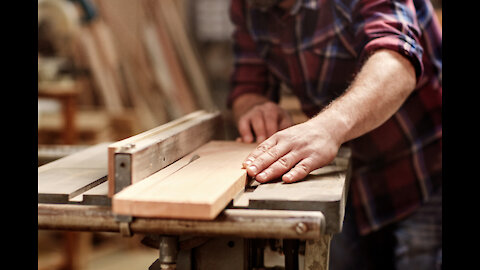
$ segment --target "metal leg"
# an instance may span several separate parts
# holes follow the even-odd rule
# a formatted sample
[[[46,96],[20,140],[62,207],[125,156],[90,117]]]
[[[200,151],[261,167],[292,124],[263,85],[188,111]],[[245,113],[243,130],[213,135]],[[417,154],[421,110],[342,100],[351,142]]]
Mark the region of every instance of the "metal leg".
[[[299,268],[299,260],[298,256],[299,244],[299,240],[295,239],[284,239],[283,242],[283,248],[285,259],[285,270],[298,270]]]
[[[248,270],[260,268],[264,268],[264,251],[266,240],[264,239],[246,239],[247,259],[248,262],[247,267]]]
[[[305,264],[304,270],[328,270],[329,264],[329,260],[330,242],[333,235],[326,234],[315,240],[307,240],[305,248]]]
[[[149,268],[149,270],[175,270],[177,262],[177,257],[179,249],[178,240],[178,236],[160,236],[159,241],[159,257]]]

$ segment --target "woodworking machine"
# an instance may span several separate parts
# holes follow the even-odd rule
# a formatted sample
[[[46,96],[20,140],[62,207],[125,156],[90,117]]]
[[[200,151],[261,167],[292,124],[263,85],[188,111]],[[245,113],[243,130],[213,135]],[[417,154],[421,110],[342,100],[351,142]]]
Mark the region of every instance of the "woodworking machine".
[[[223,130],[221,114],[217,112],[198,111],[158,127],[118,142],[101,143],[38,167],[38,229],[69,230],[99,232],[118,232],[128,237],[135,233],[144,235],[143,244],[159,249],[159,257],[148,269],[328,269],[328,253],[331,236],[341,231],[350,170],[350,149],[342,147],[332,163],[312,172],[303,180],[289,185],[277,180],[263,185],[249,178],[242,169],[235,170],[235,181],[218,200],[211,202],[221,208],[207,208],[212,217],[199,218],[156,215],[157,210],[167,214],[179,211],[155,201],[137,205],[138,200],[129,200],[135,207],[122,204],[135,189],[141,190],[142,185],[154,192],[148,185],[159,185],[163,182],[162,192],[167,195],[171,194],[167,181],[183,182],[181,171],[196,170],[203,158],[202,149],[213,143],[220,145],[235,143],[223,141]],[[210,172],[216,173],[213,165]],[[280,257],[281,261],[274,261]]]

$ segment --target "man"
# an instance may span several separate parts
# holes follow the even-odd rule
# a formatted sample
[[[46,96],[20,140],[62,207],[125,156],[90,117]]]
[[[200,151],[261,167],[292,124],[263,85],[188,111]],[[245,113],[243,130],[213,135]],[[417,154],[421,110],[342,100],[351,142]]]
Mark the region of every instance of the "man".
[[[300,180],[313,170],[332,162],[341,145],[348,145],[352,150],[353,171],[343,231],[340,235],[333,238],[331,265],[333,269],[391,269],[435,269],[435,264],[441,264],[441,210],[442,88],[441,29],[429,1],[415,0],[232,0],[230,15],[235,27],[234,37],[235,68],[232,75],[228,104],[232,109],[240,136],[239,141],[259,143],[258,147],[247,157],[243,164],[249,174],[262,184],[278,177],[288,183]],[[304,112],[311,119],[295,126],[288,115],[278,104],[280,83],[285,83],[299,99]]]

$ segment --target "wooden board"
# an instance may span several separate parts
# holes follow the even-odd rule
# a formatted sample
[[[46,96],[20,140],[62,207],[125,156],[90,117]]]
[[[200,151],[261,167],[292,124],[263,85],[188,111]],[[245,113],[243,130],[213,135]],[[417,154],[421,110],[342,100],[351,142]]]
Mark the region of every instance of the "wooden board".
[[[107,148],[110,142],[99,144],[44,165],[38,168],[38,203],[68,203],[74,198],[93,187],[99,185],[107,180]]]
[[[223,137],[223,129],[221,125],[221,117],[219,112],[196,111],[176,120],[110,145],[108,152],[108,170],[109,192],[110,197],[127,186],[142,180],[163,168],[171,164],[205,143],[212,139]],[[128,166],[117,166],[120,162],[124,163]],[[121,157],[122,161],[118,161]]]
[[[255,147],[255,144],[247,144],[230,141],[210,141],[185,157],[145,179],[124,189],[112,198],[112,211],[117,214],[145,217],[212,220],[222,211],[238,192],[243,191],[247,178],[246,171],[240,167],[242,162]],[[195,161],[189,162],[195,155],[199,156]]]

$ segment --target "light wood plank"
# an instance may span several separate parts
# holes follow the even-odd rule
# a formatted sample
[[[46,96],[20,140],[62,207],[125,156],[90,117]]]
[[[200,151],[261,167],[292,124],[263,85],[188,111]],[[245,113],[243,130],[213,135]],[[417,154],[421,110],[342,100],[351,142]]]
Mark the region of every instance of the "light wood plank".
[[[229,141],[211,141],[193,152],[166,168],[140,182],[126,188],[114,196],[112,202],[112,211],[117,214],[145,217],[177,218],[182,219],[214,219],[232,199],[235,195],[243,189],[246,183],[247,176],[245,170],[241,168],[242,162],[251,151],[255,148],[255,144],[247,144]],[[200,157],[189,164],[189,162],[195,154]]]

